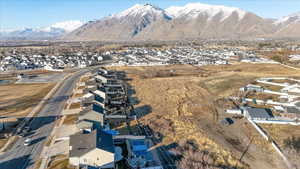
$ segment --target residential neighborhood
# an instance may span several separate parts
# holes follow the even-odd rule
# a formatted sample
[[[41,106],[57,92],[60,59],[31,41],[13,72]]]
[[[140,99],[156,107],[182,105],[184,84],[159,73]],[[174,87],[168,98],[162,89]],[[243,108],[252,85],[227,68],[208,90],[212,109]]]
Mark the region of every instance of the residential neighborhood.
[[[242,49],[228,47],[224,48],[210,48],[187,46],[175,46],[170,48],[162,48],[130,47],[119,50],[109,50],[101,52],[81,51],[72,51],[67,53],[65,50],[60,50],[55,53],[42,50],[37,50],[40,54],[33,53],[25,49],[21,49],[3,50],[3,54],[0,58],[0,71],[36,69],[57,70],[61,70],[69,68],[82,68],[106,63],[102,61],[109,61],[106,65],[115,66],[144,66],[159,65],[182,64],[189,64],[198,66],[207,65],[223,65],[230,64],[234,62],[265,63],[277,63],[277,62],[260,57],[253,51],[241,50]]]
[[[300,0],[259,0],[117,0],[1,0],[0,5],[0,169],[300,169]]]
[[[162,168],[158,153],[154,150],[149,150],[153,145],[151,138],[144,135],[142,129],[138,128],[138,132],[133,132],[129,123],[137,119],[133,106],[127,93],[126,75],[122,72],[109,71],[103,68],[99,68],[92,72],[89,72],[81,77],[81,79],[77,84],[77,88],[73,91],[74,95],[69,99],[68,104],[63,112],[62,121],[53,134],[50,141],[49,147],[45,149],[42,165],[46,167],[51,165],[53,158],[59,155],[64,155],[69,160],[69,165],[81,168],[110,168],[108,169],[116,168],[157,169]],[[127,124],[122,131],[116,128],[122,123]],[[58,133],[62,131],[67,134]],[[55,151],[58,146],[60,150]],[[127,130],[125,135],[123,130]],[[71,129],[73,131],[66,131]]]
[[[21,70],[39,69],[54,70],[61,70],[65,68],[72,68],[76,67],[79,68],[83,68],[89,66],[97,65],[104,60],[103,56],[96,52],[89,52],[81,50],[73,51],[68,52],[62,49],[55,52],[52,50],[40,50],[18,49],[4,49],[0,57],[0,72],[6,71]]]

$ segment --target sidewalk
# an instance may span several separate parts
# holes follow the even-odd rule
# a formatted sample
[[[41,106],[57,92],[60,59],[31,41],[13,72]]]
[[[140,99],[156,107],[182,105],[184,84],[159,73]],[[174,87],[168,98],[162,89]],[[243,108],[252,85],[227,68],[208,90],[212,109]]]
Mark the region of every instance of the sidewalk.
[[[50,139],[50,144],[47,146],[45,145],[42,151],[43,155],[44,153],[44,158],[43,156],[41,163],[39,167],[39,169],[47,169],[48,166],[51,158],[51,150],[48,149],[53,146],[55,144],[56,136],[55,134],[60,127],[62,126],[64,121],[66,117],[66,115],[63,115],[55,125],[53,130],[52,131],[50,135],[51,136],[47,138]],[[82,76],[81,76],[76,84],[76,85],[73,89],[72,94],[68,101],[65,103],[67,104],[66,108],[62,111],[69,110],[71,104],[70,100],[72,100],[74,96],[74,91],[78,90],[79,84],[78,86],[78,82],[80,82],[82,78]],[[67,146],[66,141],[59,146]],[[63,149],[61,152],[62,153],[64,153]]]

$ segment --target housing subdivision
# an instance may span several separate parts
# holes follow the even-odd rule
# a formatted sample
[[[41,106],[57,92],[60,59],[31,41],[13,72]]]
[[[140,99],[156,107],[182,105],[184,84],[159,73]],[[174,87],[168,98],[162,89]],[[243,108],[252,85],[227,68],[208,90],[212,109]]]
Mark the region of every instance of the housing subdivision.
[[[138,112],[135,111],[134,106],[130,97],[130,88],[126,81],[126,76],[125,72],[111,71],[101,68],[88,73],[81,77],[62,113],[61,122],[59,122],[49,139],[49,144],[44,147],[43,156],[42,168],[50,167],[59,155],[68,162],[70,166],[81,168],[91,168],[108,169],[121,168],[144,169],[162,169],[163,165],[161,161],[161,155],[154,147],[155,145],[151,138],[151,135],[145,132],[144,126],[140,125],[136,122],[139,117]],[[131,125],[133,123],[138,125]]]
[[[44,69],[54,71],[61,71],[70,68],[83,68],[102,64],[114,66],[147,66],[160,65],[183,64],[189,64],[198,66],[207,65],[224,65],[238,62],[255,63],[264,63],[277,64],[278,62],[258,56],[254,50],[243,50],[234,47],[214,48],[209,48],[189,46],[172,46],[174,47],[161,48],[139,47],[129,47],[116,50],[110,50],[95,52],[94,50],[66,49],[47,50],[19,49],[20,48],[6,49],[0,57],[0,72],[4,72],[18,70]]]

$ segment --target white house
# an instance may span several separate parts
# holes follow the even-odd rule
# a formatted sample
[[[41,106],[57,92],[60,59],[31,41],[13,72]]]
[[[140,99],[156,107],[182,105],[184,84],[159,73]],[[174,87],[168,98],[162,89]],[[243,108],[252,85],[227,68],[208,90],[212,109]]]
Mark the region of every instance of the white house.
[[[101,103],[105,103],[106,97],[106,93],[105,92],[100,90],[97,90],[93,92],[94,96],[95,96],[95,100]]]
[[[97,81],[101,81],[103,83],[107,83],[108,80],[109,79],[101,75],[96,75],[95,78]]]
[[[226,113],[231,114],[237,114],[241,115],[242,114],[242,110],[240,109],[228,109],[227,108]]]

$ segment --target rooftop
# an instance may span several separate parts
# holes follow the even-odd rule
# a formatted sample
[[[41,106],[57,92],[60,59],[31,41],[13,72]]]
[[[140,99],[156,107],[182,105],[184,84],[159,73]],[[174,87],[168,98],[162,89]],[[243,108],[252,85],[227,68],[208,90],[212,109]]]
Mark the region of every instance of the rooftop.
[[[88,121],[83,120],[79,120],[78,122],[77,120],[76,126],[80,129],[91,129],[93,127],[93,123]]]
[[[72,157],[79,157],[87,153],[96,148],[101,149],[108,152],[114,153],[114,147],[112,137],[111,135],[104,132],[100,130],[95,130],[90,133],[77,133],[73,135],[70,136],[70,145],[71,147],[69,156]]]
[[[263,118],[267,119],[268,118],[272,118],[274,117],[271,110],[270,109],[260,108],[247,108],[248,113],[251,118]]]
[[[286,107],[286,109],[287,113],[298,114],[300,114],[300,110],[295,107]]]

